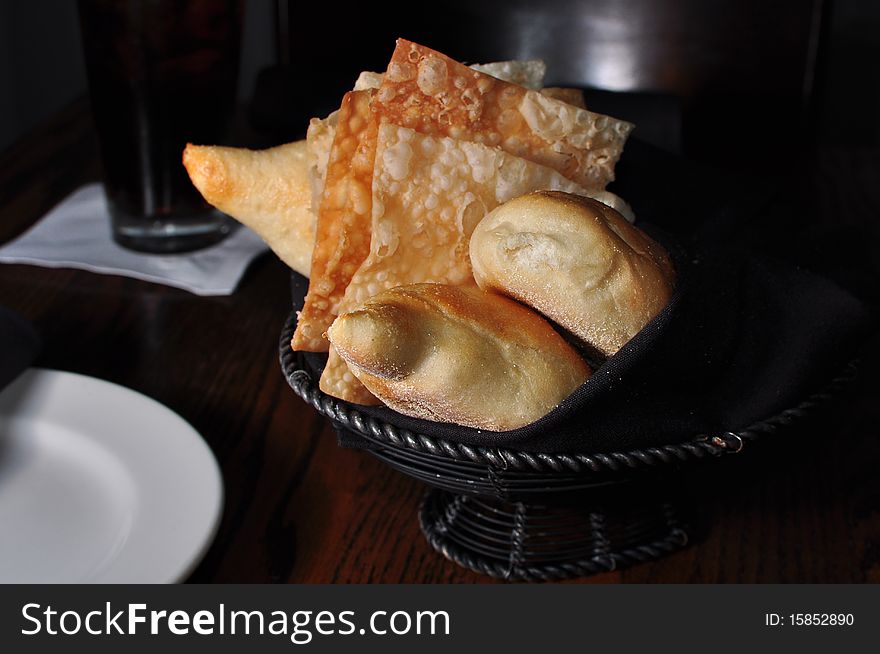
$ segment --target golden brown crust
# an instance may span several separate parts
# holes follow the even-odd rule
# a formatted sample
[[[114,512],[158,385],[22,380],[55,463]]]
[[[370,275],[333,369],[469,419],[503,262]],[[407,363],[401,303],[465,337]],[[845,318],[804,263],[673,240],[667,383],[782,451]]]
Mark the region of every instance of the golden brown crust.
[[[536,309],[605,355],[614,354],[667,304],[674,285],[675,273],[668,255],[663,248],[640,230],[630,224],[615,210],[593,199],[563,193],[542,191],[526,195],[506,203],[487,215],[475,229],[470,244],[470,253],[475,279],[481,288],[506,294]]]
[[[571,346],[540,316],[512,300],[476,289],[438,284],[418,284],[390,289],[372,297],[355,310],[337,317],[328,334],[335,348],[366,387],[392,409],[417,418],[454,423],[480,429],[503,431],[521,427],[543,417],[591,375],[588,367]]]

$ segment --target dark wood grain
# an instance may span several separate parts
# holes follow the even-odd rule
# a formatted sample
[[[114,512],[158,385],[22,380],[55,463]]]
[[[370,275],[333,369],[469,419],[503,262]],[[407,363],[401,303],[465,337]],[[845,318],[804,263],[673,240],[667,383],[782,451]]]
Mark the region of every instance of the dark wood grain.
[[[188,420],[206,439],[221,465],[226,487],[225,510],[217,538],[190,580],[198,582],[375,582],[480,583],[492,581],[462,569],[433,552],[422,537],[415,517],[424,488],[364,453],[338,448],[331,427],[288,389],[277,364],[276,341],[289,308],[288,271],[271,254],[254,261],[234,295],[205,299],[177,290],[139,281],[72,270],[0,265],[0,302],[34,322],[45,343],[37,365],[91,375],[132,388],[158,400]],[[864,377],[844,410],[789,437],[684,477],[699,537],[688,548],[663,560],[582,580],[590,582],[880,582],[880,491],[877,389],[877,348],[868,354]],[[0,243],[14,237],[75,188],[98,175],[97,152],[85,105],[79,102],[0,157]],[[880,152],[850,150],[826,152],[798,165],[801,192],[809,196],[811,229],[821,236],[843,221],[861,238],[856,251],[874,258],[855,278],[831,258],[828,269],[872,299],[877,299],[878,233]]]

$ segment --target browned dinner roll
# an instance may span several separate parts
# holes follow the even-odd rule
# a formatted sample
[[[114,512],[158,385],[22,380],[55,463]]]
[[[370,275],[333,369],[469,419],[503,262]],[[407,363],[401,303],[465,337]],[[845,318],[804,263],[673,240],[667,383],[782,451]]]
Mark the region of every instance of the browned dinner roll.
[[[392,288],[375,295],[353,311],[338,316],[328,331],[329,339],[355,375],[369,391],[393,409],[409,416],[494,431],[506,431],[526,425],[545,415],[589,377],[591,371],[578,354],[542,317],[512,300],[474,288],[434,284],[417,284]]]
[[[593,199],[560,192],[540,191],[510,200],[485,216],[476,227],[470,241],[470,257],[475,278],[480,288],[505,294],[533,307],[606,356],[614,354],[666,305],[673,290],[675,275],[670,259],[663,247],[628,222],[617,211]]]

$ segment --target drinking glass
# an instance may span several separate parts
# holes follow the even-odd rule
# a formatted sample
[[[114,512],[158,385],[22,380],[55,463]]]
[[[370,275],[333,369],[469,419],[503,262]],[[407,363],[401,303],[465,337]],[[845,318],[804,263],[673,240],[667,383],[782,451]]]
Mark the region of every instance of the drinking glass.
[[[114,240],[122,246],[139,251],[158,253],[184,252],[214,244],[229,234],[233,222],[206,204],[190,182],[180,159],[187,142],[206,144],[222,143],[230,126],[235,100],[239,61],[242,7],[240,0],[79,0],[79,14],[93,111],[104,167],[104,184],[109,206]]]

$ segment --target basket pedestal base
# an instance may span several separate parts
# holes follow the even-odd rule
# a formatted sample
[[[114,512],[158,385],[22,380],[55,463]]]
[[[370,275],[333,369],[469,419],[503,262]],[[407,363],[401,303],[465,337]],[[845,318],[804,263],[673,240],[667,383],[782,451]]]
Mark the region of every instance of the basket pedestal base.
[[[610,571],[663,556],[684,546],[688,540],[688,534],[680,523],[677,509],[672,502],[661,498],[641,497],[638,503],[574,501],[567,504],[544,505],[520,502],[509,502],[431,488],[425,495],[419,515],[422,531],[433,548],[455,563],[479,573],[508,580],[541,581],[559,580]]]

